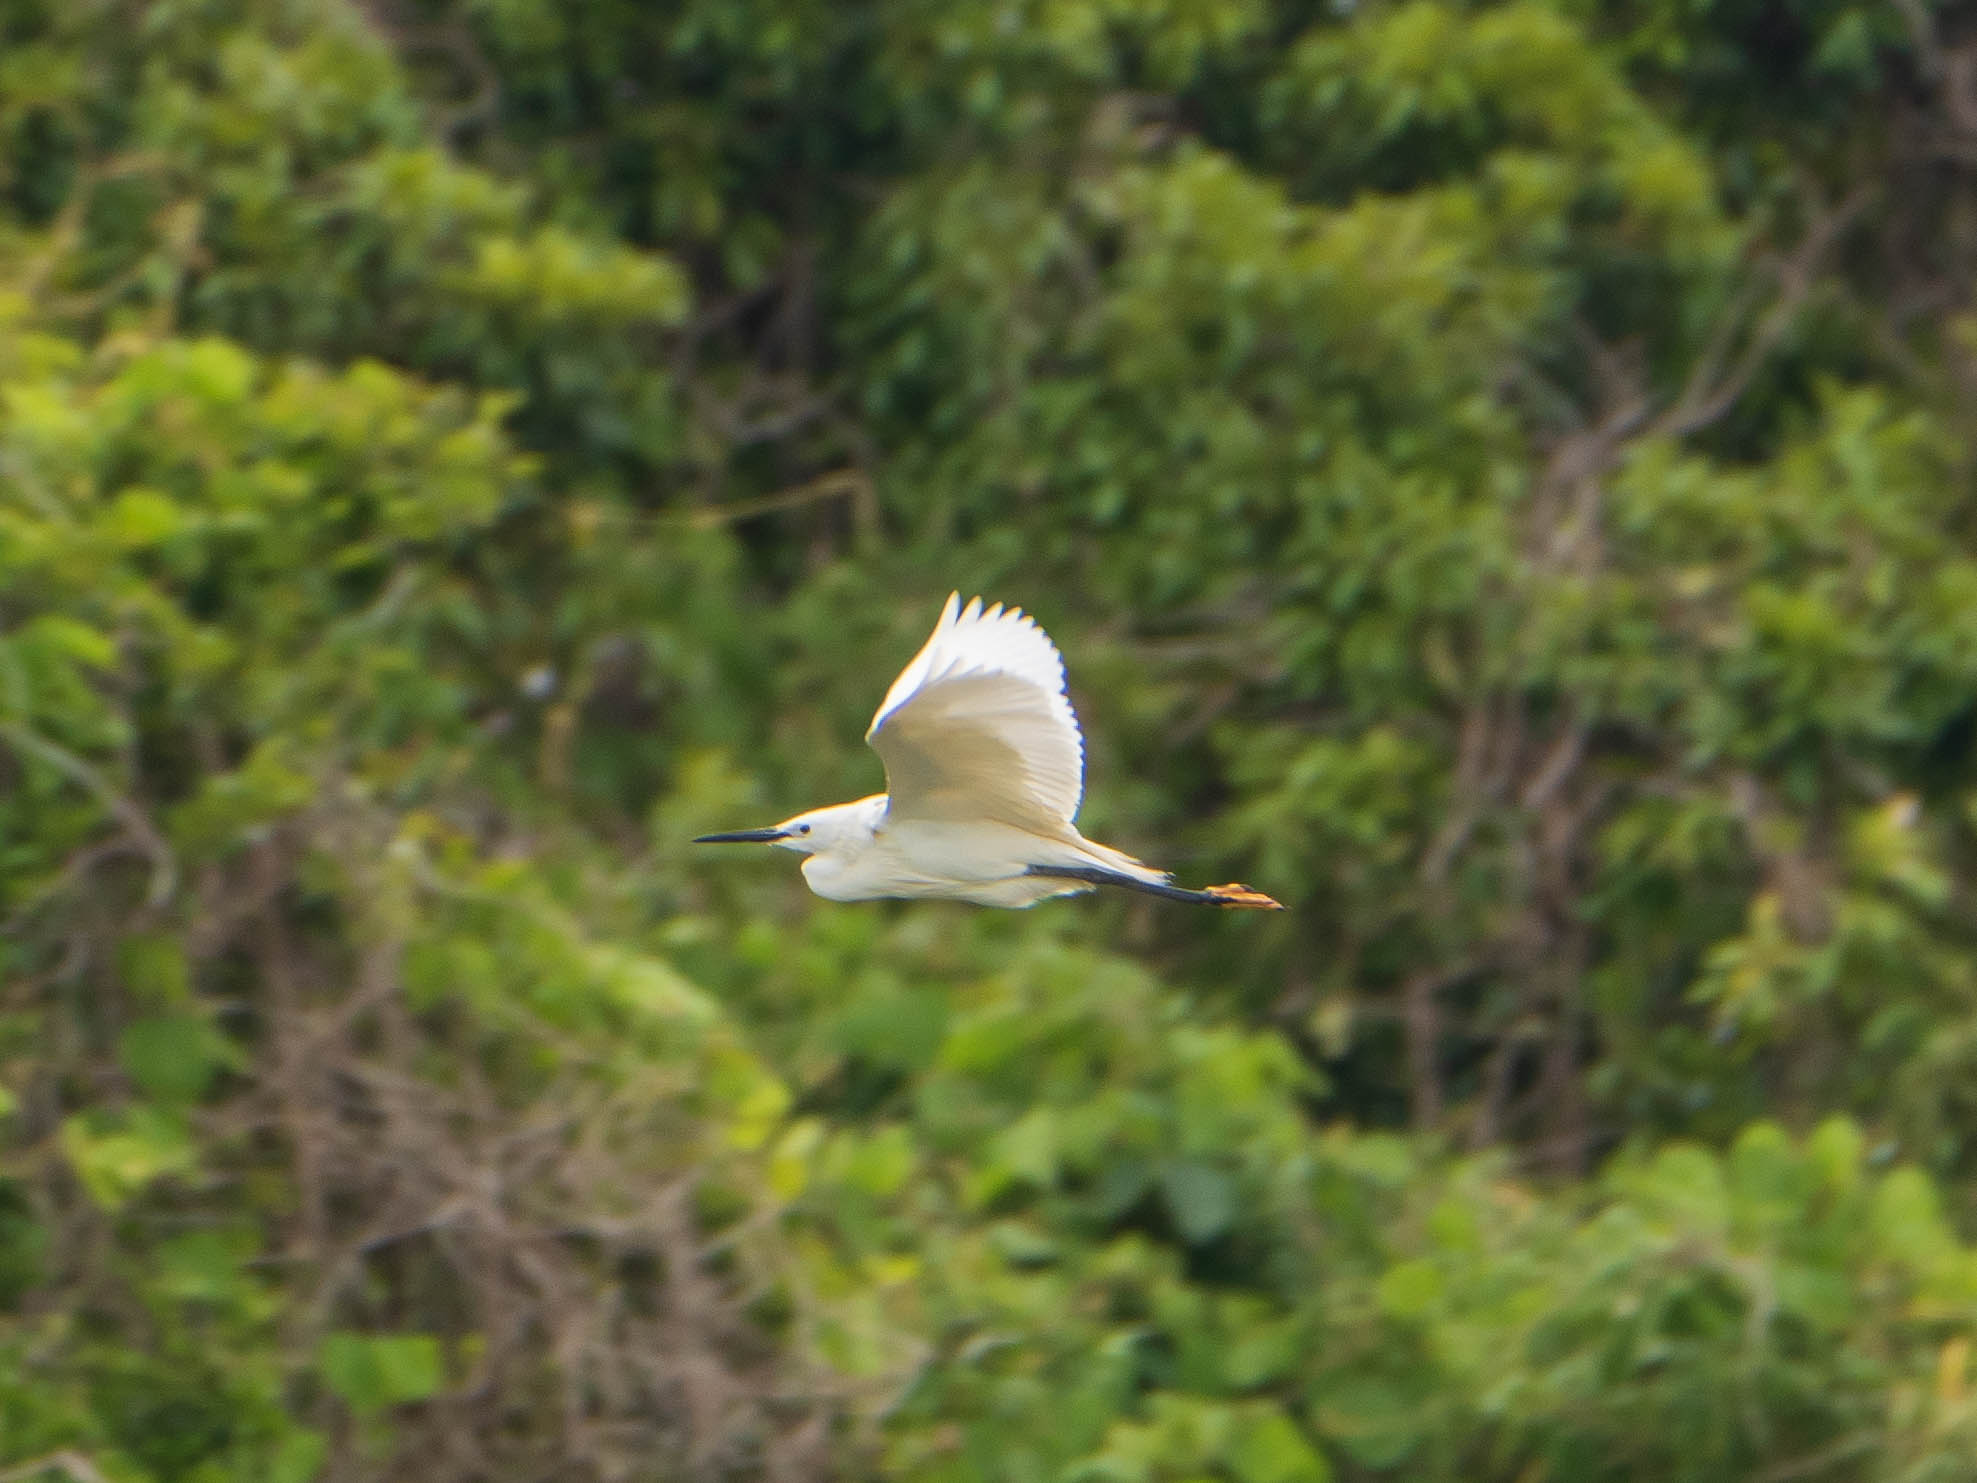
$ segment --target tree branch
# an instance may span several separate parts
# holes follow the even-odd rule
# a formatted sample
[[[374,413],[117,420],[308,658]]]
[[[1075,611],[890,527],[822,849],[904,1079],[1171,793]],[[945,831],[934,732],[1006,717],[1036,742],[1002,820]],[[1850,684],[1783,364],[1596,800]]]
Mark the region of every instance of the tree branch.
[[[82,758],[39,735],[18,721],[0,721],[0,737],[8,741],[18,752],[44,762],[83,787],[126,829],[135,843],[152,862],[153,872],[146,903],[154,909],[163,906],[177,890],[178,870],[175,854],[147,815],[112,786],[101,773]]]

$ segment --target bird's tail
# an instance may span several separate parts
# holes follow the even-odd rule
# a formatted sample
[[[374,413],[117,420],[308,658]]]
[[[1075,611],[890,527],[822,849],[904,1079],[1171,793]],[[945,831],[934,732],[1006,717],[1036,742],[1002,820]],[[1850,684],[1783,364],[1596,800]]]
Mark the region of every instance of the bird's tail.
[[[1093,863],[1103,870],[1128,877],[1149,886],[1171,888],[1173,894],[1202,902],[1231,908],[1270,910],[1283,910],[1282,904],[1269,896],[1238,883],[1207,887],[1197,891],[1185,891],[1173,887],[1172,873],[1149,866],[1126,853],[1079,836],[1079,848]]]
[[[1171,873],[1147,865],[1122,851],[1087,839],[1080,835],[1075,843],[1078,853],[1088,858],[1089,862],[1107,871],[1129,876],[1150,884],[1166,884],[1172,881]]]

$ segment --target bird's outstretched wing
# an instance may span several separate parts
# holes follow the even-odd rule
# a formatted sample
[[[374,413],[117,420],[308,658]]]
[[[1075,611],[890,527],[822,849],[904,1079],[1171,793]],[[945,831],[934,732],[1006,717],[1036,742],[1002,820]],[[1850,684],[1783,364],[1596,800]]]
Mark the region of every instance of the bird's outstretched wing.
[[[885,762],[891,813],[902,818],[962,821],[983,820],[1050,832],[1074,819],[1083,795],[1083,741],[1064,686],[1063,663],[1053,643],[1028,615],[998,604],[985,609],[978,597],[962,608],[957,592],[949,598],[932,636],[891,686],[865,738]]]

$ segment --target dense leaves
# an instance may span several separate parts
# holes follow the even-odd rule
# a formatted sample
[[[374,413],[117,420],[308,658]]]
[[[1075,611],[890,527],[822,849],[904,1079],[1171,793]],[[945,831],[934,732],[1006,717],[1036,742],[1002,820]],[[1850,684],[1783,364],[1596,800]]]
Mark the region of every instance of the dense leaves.
[[[18,1480],[866,1478],[1087,1483],[1964,1478],[1977,1442],[1977,890],[1977,595],[1973,45],[1934,4],[1044,0],[863,5],[513,0],[0,0],[0,1472]],[[685,839],[878,787],[863,723],[953,586],[1033,609],[1063,645],[1090,736],[1089,831],[1201,879],[1252,878],[1295,908],[1267,921],[1089,899],[1012,914],[814,903],[775,861],[688,854]]]

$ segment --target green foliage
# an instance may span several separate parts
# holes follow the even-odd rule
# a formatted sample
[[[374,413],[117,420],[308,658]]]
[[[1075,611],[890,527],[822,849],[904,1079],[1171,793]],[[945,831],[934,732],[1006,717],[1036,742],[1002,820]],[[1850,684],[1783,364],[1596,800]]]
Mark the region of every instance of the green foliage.
[[[369,1414],[390,1406],[426,1400],[442,1388],[443,1376],[438,1341],[429,1335],[370,1336],[341,1332],[329,1334],[323,1341],[319,1361],[325,1383],[358,1414]]]
[[[1057,0],[896,4],[0,0],[0,1471],[148,1483],[379,1478],[873,1477],[1107,1483],[1963,1478],[1977,1435],[1969,1334],[1977,1319],[1976,585],[1966,68],[1931,4]],[[690,835],[876,787],[862,725],[953,585],[1034,609],[1066,649],[1093,763],[1087,828],[1200,879],[1251,878],[1295,907],[1267,922],[1088,899],[1023,915],[819,906],[773,864],[688,857]]]

